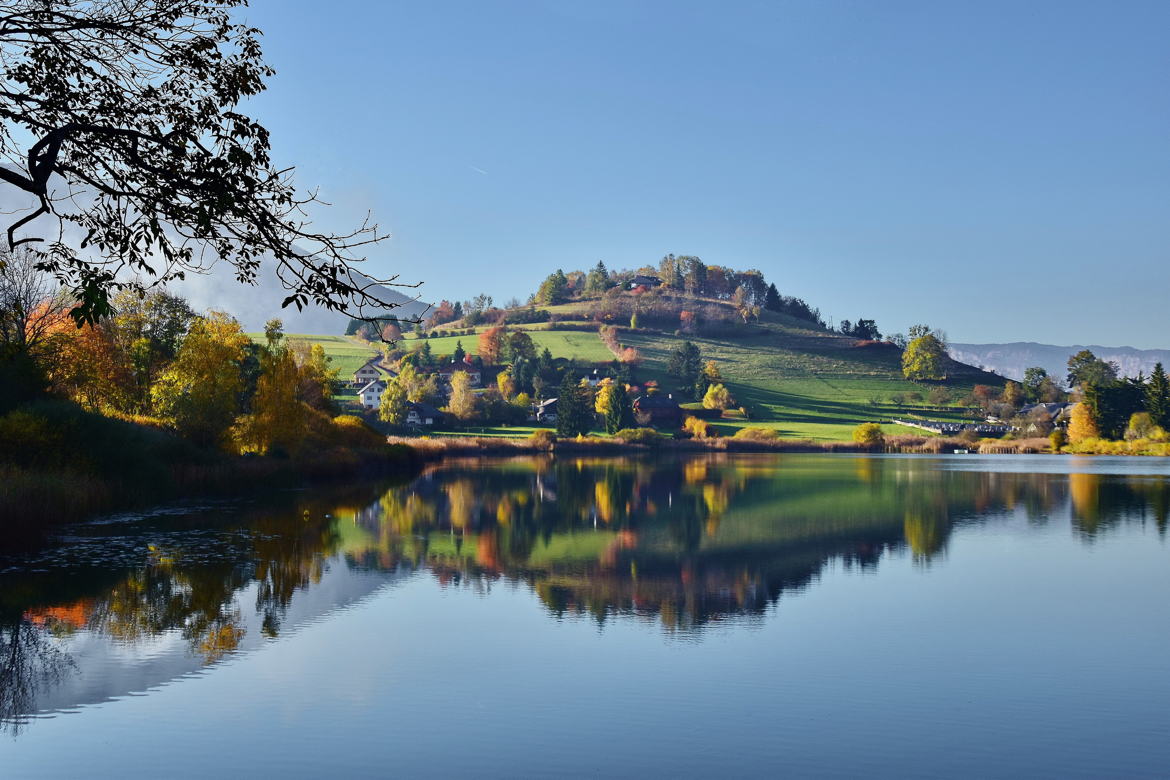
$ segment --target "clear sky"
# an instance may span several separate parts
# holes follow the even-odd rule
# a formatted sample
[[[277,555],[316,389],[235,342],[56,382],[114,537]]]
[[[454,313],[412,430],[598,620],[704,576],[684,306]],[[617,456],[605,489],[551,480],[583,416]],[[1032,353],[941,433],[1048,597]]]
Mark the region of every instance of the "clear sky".
[[[425,282],[424,298],[525,297],[554,268],[638,267],[671,252],[737,268],[758,267],[783,293],[799,295],[836,320],[872,316],[887,333],[921,321],[943,329],[956,341],[1034,341],[1168,347],[1170,336],[1170,2],[871,2],[509,2],[254,0],[246,18],[265,31],[266,53],[279,74],[249,109],[272,130],[278,161],[298,166],[298,179],[335,205],[318,223],[346,228],[370,210],[394,238],[372,252],[369,272]]]

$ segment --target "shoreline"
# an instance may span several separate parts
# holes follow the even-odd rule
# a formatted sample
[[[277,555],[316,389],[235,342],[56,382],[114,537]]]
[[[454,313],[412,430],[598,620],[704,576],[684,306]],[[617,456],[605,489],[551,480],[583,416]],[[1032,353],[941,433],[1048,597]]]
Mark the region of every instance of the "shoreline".
[[[587,437],[567,439],[544,439],[477,436],[432,438],[388,436],[387,443],[410,447],[427,461],[449,457],[529,455],[538,454],[587,454],[616,456],[659,452],[682,453],[808,453],[897,454],[953,454],[956,450],[980,454],[1073,454],[1052,452],[1048,439],[1026,439],[1004,442],[994,440],[973,443],[961,439],[901,435],[888,437],[881,447],[846,441],[817,442],[797,439],[778,439],[771,441],[728,438],[688,439],[662,439],[647,443],[628,441],[612,437]]]

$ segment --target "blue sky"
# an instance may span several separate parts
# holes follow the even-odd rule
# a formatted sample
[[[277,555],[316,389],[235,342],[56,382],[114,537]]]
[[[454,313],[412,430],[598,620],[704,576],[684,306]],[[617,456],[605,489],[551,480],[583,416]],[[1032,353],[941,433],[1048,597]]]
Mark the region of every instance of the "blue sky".
[[[255,0],[246,18],[265,31],[266,54],[279,73],[249,109],[273,131],[276,155],[333,205],[317,222],[336,229],[352,226],[369,209],[394,238],[371,252],[369,272],[425,282],[426,298],[524,297],[554,268],[637,267],[671,252],[737,268],[757,267],[785,293],[801,296],[836,319],[873,316],[887,333],[925,321],[960,341],[1034,341],[1170,347],[1170,72],[1170,2],[900,2],[394,2]]]

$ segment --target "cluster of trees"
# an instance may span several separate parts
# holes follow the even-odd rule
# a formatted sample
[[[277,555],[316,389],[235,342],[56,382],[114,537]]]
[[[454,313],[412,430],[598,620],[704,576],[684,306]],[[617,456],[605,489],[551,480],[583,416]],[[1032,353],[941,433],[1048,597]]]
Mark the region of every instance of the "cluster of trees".
[[[769,284],[762,273],[754,269],[742,271],[705,263],[696,256],[670,254],[663,257],[658,266],[645,266],[635,270],[610,271],[602,261],[587,272],[576,270],[568,272],[558,269],[544,280],[531,300],[537,305],[555,305],[576,299],[601,297],[612,291],[619,292],[630,288],[637,276],[649,276],[661,279],[661,286],[655,289],[665,293],[679,293],[734,303],[741,318],[748,320],[762,309],[786,314],[824,326],[820,312],[799,298],[781,295],[774,284]]]
[[[875,320],[869,319],[859,319],[854,323],[847,319],[840,322],[838,329],[842,334],[848,336],[861,340],[876,341],[881,340],[882,336],[881,332],[877,328]]]
[[[703,361],[699,347],[690,341],[686,341],[672,352],[668,360],[667,372],[676,382],[679,393],[702,402],[705,408],[725,410],[734,406],[735,400],[726,386],[717,364],[714,360]]]
[[[1068,381],[1081,398],[1069,427],[1069,439],[1075,443],[1090,439],[1163,439],[1170,428],[1170,382],[1162,364],[1158,363],[1148,379],[1143,376],[1120,378],[1117,365],[1098,359],[1090,350],[1082,350],[1068,360]]]
[[[88,410],[109,415],[147,419],[171,427],[195,443],[249,452],[293,452],[306,437],[313,412],[333,413],[333,384],[337,375],[320,345],[289,344],[277,319],[267,323],[265,344],[255,344],[231,315],[215,311],[197,314],[184,299],[161,289],[143,293],[130,288],[113,296],[111,315],[93,323],[75,324],[71,301],[37,265],[34,255],[19,251],[6,257],[0,276],[0,352],[5,368],[8,407],[47,394],[69,398]]]

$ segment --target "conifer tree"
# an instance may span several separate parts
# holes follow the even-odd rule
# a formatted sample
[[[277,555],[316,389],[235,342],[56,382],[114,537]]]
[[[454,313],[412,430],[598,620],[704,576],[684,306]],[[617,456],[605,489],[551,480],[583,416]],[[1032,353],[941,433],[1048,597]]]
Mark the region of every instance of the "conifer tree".
[[[1159,362],[1155,366],[1145,390],[1145,407],[1155,425],[1170,430],[1170,383],[1163,365]]]
[[[574,377],[571,372],[566,372],[559,388],[557,399],[557,432],[560,437],[574,437],[588,432],[592,418],[592,411],[585,397],[584,391]]]

